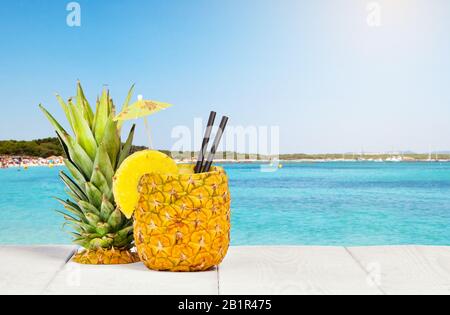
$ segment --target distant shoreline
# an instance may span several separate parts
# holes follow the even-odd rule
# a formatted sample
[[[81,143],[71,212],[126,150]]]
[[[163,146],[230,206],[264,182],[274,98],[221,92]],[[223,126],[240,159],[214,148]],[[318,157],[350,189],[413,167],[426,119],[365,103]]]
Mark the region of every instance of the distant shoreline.
[[[404,161],[395,162],[389,161],[383,161],[355,160],[279,160],[277,165],[290,164],[314,164],[337,163],[360,163],[387,164],[428,163],[450,163],[450,160],[432,160],[430,161],[426,160]],[[58,163],[51,165],[43,165],[27,164],[10,166],[4,167],[0,167],[0,169],[17,169],[40,168],[46,167],[48,168],[59,167],[63,167],[65,163]],[[256,165],[265,164],[267,165],[272,163],[269,161],[264,161],[215,161],[216,164],[229,165],[241,164],[242,165],[249,165],[253,164]],[[175,161],[179,164],[194,164],[194,162],[180,161]]]
[[[390,161],[382,160],[384,161],[362,160],[352,160],[332,159],[328,159],[324,160],[320,159],[303,159],[299,160],[278,160],[278,162],[282,164],[307,163],[367,163],[389,163],[393,164],[398,163],[450,163],[450,160],[412,160],[394,161]],[[222,164],[264,164],[275,163],[269,160],[249,161],[225,161],[215,161],[215,163]]]
[[[399,157],[395,158],[390,157],[385,159],[379,158],[378,159],[370,158],[365,159],[363,158],[353,159],[321,158],[289,159],[262,159],[258,160],[254,159],[230,160],[220,159],[216,159],[214,163],[221,164],[270,164],[277,165],[281,164],[322,163],[449,163],[450,159],[425,159],[403,158]],[[46,159],[42,158],[22,156],[0,156],[0,169],[17,168],[51,167],[64,166],[63,157],[51,157]],[[177,159],[173,159],[179,164],[195,164],[197,160],[191,159]]]

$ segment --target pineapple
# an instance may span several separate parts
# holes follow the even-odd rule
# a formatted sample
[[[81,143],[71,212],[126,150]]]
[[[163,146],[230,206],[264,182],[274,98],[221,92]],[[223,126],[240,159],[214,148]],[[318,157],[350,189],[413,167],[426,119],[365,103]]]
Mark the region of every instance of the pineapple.
[[[221,168],[216,167],[210,173],[194,174],[193,166],[180,166],[179,175],[162,174],[148,174],[142,177],[138,188],[140,196],[136,207],[134,229],[135,241],[140,257],[146,266],[153,270],[182,272],[199,271],[204,271],[220,264],[227,253],[230,241],[230,204],[231,200],[228,185],[228,181],[225,171]]]
[[[61,213],[66,221],[65,225],[71,228],[75,243],[85,249],[74,257],[74,261],[84,264],[120,264],[133,263],[139,260],[136,254],[130,251],[133,247],[133,222],[127,219],[116,206],[112,188],[114,174],[124,160],[129,156],[133,139],[135,126],[132,127],[126,142],[122,144],[120,136],[122,124],[114,121],[115,108],[106,88],[97,102],[95,115],[87,100],[79,81],[77,87],[77,95],[75,99],[69,99],[67,103],[57,94],[57,99],[64,111],[75,136],[69,134],[41,104],[41,109],[55,129],[66,155],[64,162],[70,175],[60,171],[60,176],[67,188],[67,193],[70,198],[66,200],[58,199],[67,211]],[[133,90],[132,86],[124,106],[128,106]]]
[[[135,153],[126,159],[116,173],[113,182],[113,192],[118,205],[120,205],[120,209],[129,220],[131,218],[136,208],[139,196],[138,191],[138,185],[142,175],[150,173],[175,174],[178,174],[178,168],[175,162],[169,157],[161,152],[149,150],[145,150]]]

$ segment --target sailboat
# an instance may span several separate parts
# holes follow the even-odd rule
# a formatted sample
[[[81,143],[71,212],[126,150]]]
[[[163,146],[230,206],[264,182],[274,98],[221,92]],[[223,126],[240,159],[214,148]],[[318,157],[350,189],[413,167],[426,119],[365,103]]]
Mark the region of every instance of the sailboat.
[[[434,152],[435,158],[434,160],[433,157],[433,153],[430,146],[429,159],[428,157],[428,162],[439,162],[438,156],[438,152],[436,151]]]
[[[396,156],[394,153],[394,150],[391,151],[391,156],[385,160],[388,162],[401,162],[403,161],[403,157],[401,153],[398,153],[400,154]]]

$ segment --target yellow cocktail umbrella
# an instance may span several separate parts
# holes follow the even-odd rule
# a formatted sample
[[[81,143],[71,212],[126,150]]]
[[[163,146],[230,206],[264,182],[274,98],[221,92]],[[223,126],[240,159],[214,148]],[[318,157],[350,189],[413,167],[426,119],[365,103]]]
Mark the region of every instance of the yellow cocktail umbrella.
[[[144,121],[148,136],[150,144],[150,148],[152,148],[152,144],[149,125],[148,120],[148,116],[152,115],[162,110],[164,110],[172,106],[171,104],[150,100],[144,100],[141,94],[138,97],[138,101],[127,107],[123,109],[124,110],[113,119],[116,121],[122,121],[133,120],[141,118],[144,118]]]

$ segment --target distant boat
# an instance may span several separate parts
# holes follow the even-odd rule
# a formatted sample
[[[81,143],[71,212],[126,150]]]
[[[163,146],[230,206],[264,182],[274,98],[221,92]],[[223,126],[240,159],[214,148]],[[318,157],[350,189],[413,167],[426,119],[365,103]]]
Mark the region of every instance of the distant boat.
[[[392,156],[394,157],[390,157],[385,160],[388,162],[402,162],[403,160],[404,159],[400,156]]]
[[[439,162],[439,156],[438,158],[439,153],[437,151],[434,153],[435,155],[435,159],[433,159],[433,153],[431,150],[431,147],[430,149],[429,156],[427,161],[430,162]]]

